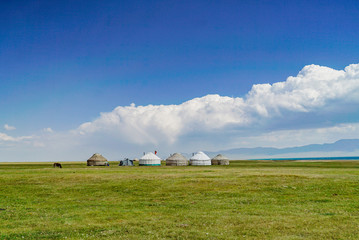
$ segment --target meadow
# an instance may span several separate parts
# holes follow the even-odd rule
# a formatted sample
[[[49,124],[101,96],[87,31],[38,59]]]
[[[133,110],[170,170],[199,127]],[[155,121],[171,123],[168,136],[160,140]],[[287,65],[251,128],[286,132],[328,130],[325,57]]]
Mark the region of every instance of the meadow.
[[[51,163],[0,163],[0,239],[359,239],[359,161],[302,162],[298,161],[232,161],[230,166],[148,167],[119,167],[114,161],[110,167],[87,167],[85,162],[71,163],[63,163],[63,169],[52,168]]]

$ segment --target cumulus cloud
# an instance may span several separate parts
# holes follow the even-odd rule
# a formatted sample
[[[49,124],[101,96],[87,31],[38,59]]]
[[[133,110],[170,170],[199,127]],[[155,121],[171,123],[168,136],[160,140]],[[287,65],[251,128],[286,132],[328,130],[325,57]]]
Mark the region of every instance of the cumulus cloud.
[[[8,125],[9,124],[5,124],[4,127],[4,129],[8,131],[15,130],[16,128],[16,127]]]
[[[178,136],[190,131],[197,131],[223,127],[229,124],[239,124],[243,125],[250,121],[241,109],[243,106],[243,99],[239,98],[222,97],[217,95],[210,95],[200,98],[196,98],[179,105],[156,105],[140,106],[136,107],[134,104],[126,107],[119,106],[109,113],[102,113],[100,117],[95,121],[82,124],[78,129],[82,134],[101,131],[116,133],[120,134],[137,143],[156,142],[156,139],[165,139],[173,143]]]
[[[229,128],[248,128],[256,126],[259,122],[274,118],[284,118],[286,113],[299,113],[303,114],[323,111],[328,105],[332,106],[331,111],[337,110],[347,103],[359,103],[359,64],[351,64],[343,70],[336,70],[326,67],[315,65],[306,66],[294,77],[288,77],[286,81],[272,84],[258,84],[253,86],[246,96],[242,98],[238,97],[234,98],[216,95],[210,95],[193,99],[178,105],[159,105],[137,106],[133,105],[116,107],[112,112],[102,113],[96,120],[82,124],[75,132],[84,135],[99,132],[122,137],[131,142],[140,144],[151,143],[155,144],[159,141],[173,143],[181,136],[193,132],[209,132]]]

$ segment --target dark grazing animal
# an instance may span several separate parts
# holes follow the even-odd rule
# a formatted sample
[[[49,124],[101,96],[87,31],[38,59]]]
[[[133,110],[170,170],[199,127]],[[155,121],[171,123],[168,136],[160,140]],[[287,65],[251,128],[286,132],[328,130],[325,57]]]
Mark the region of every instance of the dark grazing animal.
[[[59,163],[54,163],[53,166],[55,169],[57,167],[62,168],[62,165]]]

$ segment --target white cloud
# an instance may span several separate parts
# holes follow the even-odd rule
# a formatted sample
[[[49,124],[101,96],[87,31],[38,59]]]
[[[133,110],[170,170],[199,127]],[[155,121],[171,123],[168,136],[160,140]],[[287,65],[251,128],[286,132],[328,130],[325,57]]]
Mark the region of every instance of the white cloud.
[[[290,77],[284,82],[279,82],[272,84],[260,84],[254,85],[248,94],[243,98],[234,98],[216,95],[210,95],[193,99],[178,105],[160,105],[136,106],[132,104],[128,106],[119,106],[111,112],[103,113],[96,120],[82,124],[76,131],[81,134],[102,133],[123,138],[131,142],[139,144],[166,142],[174,143],[179,137],[193,132],[208,133],[230,127],[243,129],[256,127],[258,123],[275,118],[284,119],[287,113],[319,113],[328,107],[334,112],[349,103],[359,103],[359,64],[353,64],[340,71],[326,67],[311,65],[305,66],[296,77]]]
[[[100,117],[95,121],[82,124],[79,128],[80,133],[105,132],[119,134],[136,143],[144,143],[149,142],[156,143],[158,139],[167,140],[171,142],[175,141],[179,135],[192,131],[204,131],[210,129],[220,128],[230,124],[237,124],[244,125],[250,121],[241,110],[244,101],[240,98],[223,97],[216,95],[208,95],[201,98],[196,98],[179,105],[158,105],[138,106],[118,107],[109,113],[102,113]]]
[[[1,133],[0,131],[0,141],[9,142],[19,142],[23,140],[26,140],[34,138],[31,136],[27,136],[13,137],[8,135],[4,133]]]
[[[48,127],[49,128],[45,128],[41,131],[48,133],[53,133],[54,132],[52,128]]]
[[[16,128],[16,127],[8,125],[9,124],[5,124],[4,127],[4,129],[9,131],[17,129]]]
[[[308,112],[317,110],[334,100],[359,102],[359,94],[357,94],[359,87],[359,64],[354,64],[345,68],[344,72],[325,67],[314,65],[305,66],[296,77],[288,77],[285,82],[279,82],[272,84],[262,84],[254,85],[252,89],[247,96],[246,103],[249,111],[254,110],[260,115],[267,117],[280,112],[282,110],[286,110],[296,112]]]

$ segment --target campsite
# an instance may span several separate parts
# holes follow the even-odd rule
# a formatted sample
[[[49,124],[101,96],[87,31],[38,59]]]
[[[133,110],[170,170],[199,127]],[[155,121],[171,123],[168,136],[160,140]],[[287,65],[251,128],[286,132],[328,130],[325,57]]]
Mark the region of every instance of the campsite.
[[[134,167],[120,167],[117,162],[110,162],[110,166],[87,166],[86,162],[61,162],[63,168],[53,168],[52,163],[0,163],[0,239],[357,239],[359,235],[359,184],[359,161],[231,161],[229,166],[218,165],[206,166],[167,166],[163,160],[160,166],[149,166],[139,167],[137,160]]]
[[[23,1],[0,1],[0,10],[0,240],[74,240],[140,240],[144,239],[209,240],[253,239],[258,240],[359,240],[359,1],[259,0],[255,1],[161,0],[113,0],[97,1],[29,0]]]

